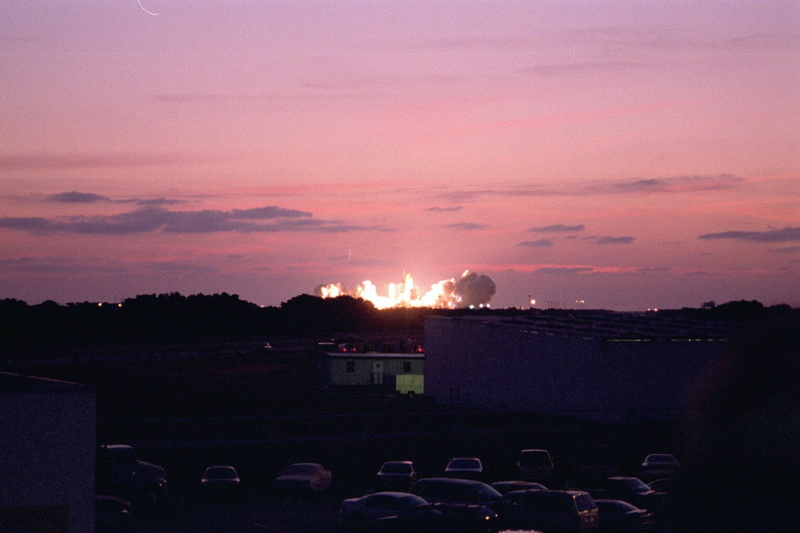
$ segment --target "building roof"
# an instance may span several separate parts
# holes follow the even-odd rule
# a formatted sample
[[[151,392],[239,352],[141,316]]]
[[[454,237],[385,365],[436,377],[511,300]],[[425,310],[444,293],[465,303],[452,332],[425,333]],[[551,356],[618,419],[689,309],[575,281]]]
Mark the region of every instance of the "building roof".
[[[420,352],[408,353],[393,353],[371,352],[328,352],[325,355],[331,358],[362,359],[424,359],[425,354]]]
[[[86,385],[71,382],[33,376],[22,375],[14,373],[0,372],[0,394],[17,393],[69,392],[88,392],[94,390]]]
[[[680,316],[670,315],[663,316],[656,313],[622,313],[606,311],[573,311],[560,313],[543,313],[512,317],[494,316],[466,317],[430,317],[435,320],[464,320],[490,327],[504,327],[522,330],[532,333],[566,336],[577,336],[593,339],[614,341],[637,340],[650,340],[719,341],[726,340],[730,334],[730,330],[724,322],[698,320]]]

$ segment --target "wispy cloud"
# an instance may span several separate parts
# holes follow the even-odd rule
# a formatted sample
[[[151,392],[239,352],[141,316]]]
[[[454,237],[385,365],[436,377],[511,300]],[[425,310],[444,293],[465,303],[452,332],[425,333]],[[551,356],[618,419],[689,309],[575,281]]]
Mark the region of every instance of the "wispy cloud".
[[[682,176],[666,178],[642,179],[615,183],[594,188],[599,191],[627,193],[648,194],[658,193],[663,194],[686,193],[707,191],[730,190],[740,183],[744,179],[728,174],[713,176]]]
[[[644,196],[654,194],[686,194],[700,192],[708,192],[734,189],[745,181],[743,178],[727,174],[711,175],[681,176],[646,179],[638,179],[622,180],[604,183],[584,182],[561,188],[534,184],[497,186],[492,188],[478,189],[466,189],[444,192],[436,195],[440,198],[455,202],[474,201],[484,197],[575,197],[597,195],[623,195]]]
[[[360,266],[375,267],[392,266],[396,264],[392,261],[390,261],[375,259],[360,259],[354,258],[350,255],[341,255],[339,256],[331,256],[327,258],[327,261],[332,262],[351,265],[352,266]]]
[[[537,273],[548,274],[556,274],[560,275],[569,274],[578,274],[592,272],[595,270],[592,267],[546,267],[535,270]]]
[[[442,225],[443,228],[456,230],[463,231],[472,231],[476,230],[485,229],[489,227],[489,225],[483,224],[474,223],[466,222],[457,223]]]
[[[789,254],[800,253],[800,246],[788,246],[790,247],[786,247],[772,250],[773,252],[778,253],[784,253]]]
[[[14,259],[0,259],[0,271],[19,272],[27,274],[72,274],[76,273],[80,270],[80,266],[75,261],[55,258],[46,258],[23,257]]]
[[[91,193],[76,191],[69,191],[46,196],[44,200],[49,202],[71,204],[85,204],[106,202],[121,203],[121,204],[130,203],[145,207],[153,207],[179,204],[184,202],[182,200],[165,198],[135,198],[115,199],[105,196]]]
[[[795,52],[800,46],[800,33],[763,33],[759,34],[752,34],[734,38],[720,43],[721,47],[729,49],[760,53],[764,52],[771,53],[784,51],[791,52]]]
[[[265,219],[286,218],[291,218],[312,217],[312,213],[309,212],[283,208],[276,206],[268,206],[266,207],[255,208],[244,210],[234,209],[231,213],[232,218],[241,219],[256,219],[261,220]]]
[[[444,207],[434,206],[427,209],[426,210],[426,211],[437,212],[456,212],[464,209],[463,206]]]
[[[121,202],[132,202],[138,205],[147,207],[150,206],[150,207],[172,205],[183,203],[183,201],[178,199],[158,198],[151,199],[139,199],[121,200]]]
[[[553,241],[549,239],[538,239],[540,240],[527,241],[523,241],[517,244],[517,246],[526,247],[549,247],[554,245]]]
[[[695,270],[684,273],[684,276],[689,277],[699,277],[718,276],[718,274],[713,272],[701,270]]]
[[[717,239],[730,239],[757,242],[788,242],[800,240],[800,227],[786,227],[781,229],[764,231],[728,231],[717,233],[710,233],[701,235],[697,238],[710,240]]]
[[[629,236],[622,236],[618,237],[610,236],[605,236],[603,237],[599,237],[593,238],[595,244],[604,245],[628,244],[632,244],[635,240],[635,237]]]
[[[268,206],[251,209],[226,211],[219,210],[173,211],[158,207],[149,207],[109,216],[76,216],[59,219],[52,219],[41,217],[0,217],[0,227],[38,233],[63,233],[109,235],[119,235],[145,233],[160,231],[167,233],[260,232],[308,232],[337,233],[359,231],[391,231],[385,228],[350,225],[335,221],[313,219],[310,212],[288,209],[275,206]]]
[[[48,201],[62,203],[92,203],[110,201],[108,197],[91,193],[84,193],[76,191],[71,191],[50,195],[46,198]]]
[[[556,224],[540,227],[532,227],[527,231],[534,232],[552,233],[569,232],[576,232],[585,230],[585,225],[581,224],[577,225],[572,225]]]
[[[626,72],[640,70],[645,66],[641,63],[628,61],[608,60],[610,61],[594,61],[537,65],[522,69],[522,72],[543,76],[556,76],[560,77],[584,74]]]
[[[0,170],[11,171],[25,171],[38,170],[51,171],[79,169],[118,168],[159,166],[196,163],[201,159],[196,156],[192,157],[183,154],[171,153],[152,153],[148,154],[132,153],[118,153],[105,155],[77,154],[44,154],[22,155],[6,155],[0,156]]]

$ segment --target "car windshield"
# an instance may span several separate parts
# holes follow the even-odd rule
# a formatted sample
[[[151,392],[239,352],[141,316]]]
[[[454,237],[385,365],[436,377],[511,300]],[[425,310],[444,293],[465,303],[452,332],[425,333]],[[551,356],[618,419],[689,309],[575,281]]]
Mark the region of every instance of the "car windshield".
[[[364,504],[370,507],[399,510],[407,510],[416,508],[422,506],[428,505],[427,501],[418,496],[410,494],[402,494],[377,493],[363,497]]]
[[[206,471],[204,477],[208,479],[235,479],[237,476],[235,471],[233,468],[225,467],[209,467]]]
[[[575,496],[574,500],[577,507],[578,511],[588,511],[596,509],[596,505],[594,499],[590,495],[586,494],[579,494]]]
[[[385,463],[381,469],[381,473],[388,474],[407,474],[412,472],[412,468],[411,464],[407,463]]]
[[[651,490],[644,482],[637,478],[631,478],[626,481],[626,485],[631,489],[636,492],[647,492]]]
[[[448,468],[455,469],[480,469],[480,462],[476,459],[454,459],[449,462]]]
[[[647,463],[672,464],[678,463],[673,455],[659,454],[655,454],[653,455],[649,455],[646,459]]]
[[[503,497],[498,491],[490,486],[481,484],[476,486],[474,490],[474,494],[477,498],[477,501],[486,502],[490,502],[499,500]]]
[[[628,512],[636,511],[639,509],[626,502],[619,500],[599,500],[595,502],[601,513],[608,514],[620,514]]]
[[[549,453],[545,451],[531,451],[527,452],[523,452],[520,456],[519,461],[520,466],[546,466],[550,464],[550,460]]]
[[[428,505],[428,502],[419,496],[409,494],[402,497],[395,498],[395,501],[392,508],[401,509],[412,509],[414,508]]]
[[[296,464],[288,466],[284,471],[282,475],[312,475],[317,473],[319,469],[316,465],[308,464]]]

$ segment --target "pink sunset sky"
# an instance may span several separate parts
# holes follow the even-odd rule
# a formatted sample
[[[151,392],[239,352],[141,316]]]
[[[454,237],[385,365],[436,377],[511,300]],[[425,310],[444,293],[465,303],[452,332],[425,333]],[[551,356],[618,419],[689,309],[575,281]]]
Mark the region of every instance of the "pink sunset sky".
[[[55,302],[114,301],[147,293],[230,293],[260,305],[275,305],[329,282],[352,286],[369,279],[382,292],[409,270],[420,290],[468,270],[491,277],[497,287],[492,307],[526,306],[529,298],[562,306],[627,310],[688,307],[743,299],[800,306],[800,1],[266,1],[129,0],[122,2],[5,0],[0,15],[0,298]]]

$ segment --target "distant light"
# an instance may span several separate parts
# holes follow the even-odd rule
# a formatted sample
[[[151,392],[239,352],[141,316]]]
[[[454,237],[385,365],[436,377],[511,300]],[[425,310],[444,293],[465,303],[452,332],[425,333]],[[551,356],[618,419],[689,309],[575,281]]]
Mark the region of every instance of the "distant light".
[[[122,303],[118,303],[117,306],[117,307],[121,307],[120,308],[124,305]]]
[[[102,307],[103,305],[103,303],[102,302],[98,302],[98,307]]]
[[[531,299],[530,301],[530,305],[536,305],[536,301],[535,299]]]

